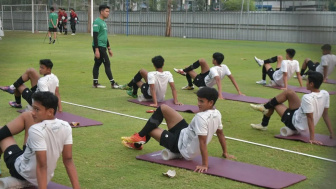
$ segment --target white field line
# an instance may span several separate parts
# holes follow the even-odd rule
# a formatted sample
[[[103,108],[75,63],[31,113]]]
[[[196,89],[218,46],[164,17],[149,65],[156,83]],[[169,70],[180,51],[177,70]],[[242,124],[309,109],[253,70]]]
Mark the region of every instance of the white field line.
[[[300,155],[314,158],[318,159],[332,162],[336,163],[336,160],[325,158],[313,155],[303,153],[285,149],[284,148],[280,148],[267,145],[253,142],[248,141],[231,137],[226,136],[227,139],[229,139],[237,141],[255,145],[269,148],[283,151]],[[138,119],[146,121],[149,119],[133,116],[121,113],[111,111],[97,108],[92,107],[73,103],[64,101],[61,102],[67,104],[90,109],[108,113],[114,114],[127,117]],[[167,123],[163,123],[161,124],[165,124]]]

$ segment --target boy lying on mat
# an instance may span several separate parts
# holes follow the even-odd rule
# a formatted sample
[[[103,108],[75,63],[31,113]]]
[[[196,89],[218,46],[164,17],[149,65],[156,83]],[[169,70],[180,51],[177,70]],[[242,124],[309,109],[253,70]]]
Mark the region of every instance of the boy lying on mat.
[[[152,62],[154,67],[156,71],[149,72],[144,69],[140,69],[140,70],[129,83],[121,86],[120,88],[127,91],[128,95],[134,98],[138,98],[139,101],[154,101],[150,106],[157,107],[159,102],[165,101],[164,100],[167,88],[167,84],[169,83],[172,93],[174,101],[174,104],[178,105],[182,105],[177,99],[177,93],[175,88],[174,81],[172,75],[169,71],[163,71],[164,62],[164,58],[160,55],[152,58]],[[140,87],[142,95],[138,96],[137,93]],[[142,78],[144,78],[145,82],[142,81]]]
[[[225,137],[223,133],[223,128],[221,120],[221,113],[217,110],[213,108],[218,98],[218,93],[216,89],[207,87],[203,87],[197,92],[198,100],[198,105],[200,112],[195,115],[190,124],[185,121],[181,115],[167,105],[162,105],[158,107],[141,131],[129,137],[122,137],[122,142],[126,147],[140,150],[144,147],[142,145],[148,142],[152,136],[159,144],[174,153],[180,153],[185,159],[190,160],[201,154],[202,158],[202,165],[198,165],[194,171],[201,172],[207,171],[208,167],[208,154],[207,145],[211,140],[214,134],[216,133],[222,148],[223,152],[222,156],[226,158],[236,158],[233,156],[228,154],[226,144]],[[163,120],[164,117],[167,124],[168,130],[164,130],[158,127]]]
[[[308,79],[306,85],[306,89],[311,91],[311,93],[303,95],[302,102],[295,92],[291,90],[286,90],[281,93],[277,96],[272,99],[264,105],[257,105],[251,104],[251,107],[256,110],[263,112],[264,115],[260,124],[251,124],[252,128],[260,130],[266,130],[271,116],[275,109],[281,117],[281,121],[285,124],[285,127],[281,128],[281,133],[288,133],[295,134],[309,130],[310,136],[310,144],[316,144],[320,145],[323,143],[321,141],[317,141],[314,137],[315,133],[314,128],[322,116],[324,120],[330,133],[330,138],[333,138],[334,136],[330,120],[328,114],[328,110],[330,102],[329,93],[324,90],[319,90],[320,86],[323,81],[323,76],[320,72],[308,72]],[[283,103],[286,101],[288,101],[288,109]],[[282,131],[285,130],[286,132]]]

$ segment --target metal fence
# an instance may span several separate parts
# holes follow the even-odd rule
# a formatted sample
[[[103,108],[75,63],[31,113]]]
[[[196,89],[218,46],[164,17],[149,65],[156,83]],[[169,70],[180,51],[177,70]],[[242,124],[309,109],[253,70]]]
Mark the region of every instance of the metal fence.
[[[255,11],[253,12],[173,12],[171,16],[172,26],[171,33],[172,37],[204,38],[213,39],[241,40],[264,41],[288,42],[303,43],[325,43],[336,44],[336,12],[267,12],[263,11],[261,12]],[[166,12],[131,12],[113,11],[106,21],[109,27],[109,32],[115,34],[142,35],[164,36],[166,24]],[[32,30],[31,19],[31,12],[17,12],[3,11],[3,28],[6,30]],[[35,30],[42,31],[47,31],[46,12],[35,12]],[[77,27],[77,32],[87,32],[87,28],[88,16],[87,12],[77,11],[79,19],[79,23]],[[94,18],[99,15],[95,11]]]

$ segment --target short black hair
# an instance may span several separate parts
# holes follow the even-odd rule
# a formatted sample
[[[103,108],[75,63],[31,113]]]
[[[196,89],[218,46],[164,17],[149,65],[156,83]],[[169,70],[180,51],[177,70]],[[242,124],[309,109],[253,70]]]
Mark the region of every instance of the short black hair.
[[[331,51],[331,45],[329,44],[325,44],[320,48],[323,50]]]
[[[213,59],[215,59],[218,64],[221,64],[222,63],[224,59],[224,55],[222,53],[216,52],[213,54]]]
[[[50,10],[53,11],[54,11],[54,7],[50,7]]]
[[[65,8],[63,8],[61,9],[65,11]]]
[[[321,85],[323,82],[323,76],[320,72],[312,71],[311,70],[307,72],[308,78],[308,82],[311,83],[311,81],[314,85],[314,88],[317,89],[319,89]]]
[[[213,100],[213,104],[214,106],[218,98],[218,91],[214,88],[207,87],[203,87],[201,88],[197,91],[197,96],[201,98],[205,98],[209,101]]]
[[[160,55],[153,57],[152,60],[153,65],[154,63],[155,68],[162,68],[164,64],[164,58]]]
[[[53,64],[50,59],[41,59],[40,61],[40,65],[44,65],[48,68],[52,69],[53,68]]]
[[[99,12],[101,12],[101,11],[106,9],[110,9],[110,7],[106,5],[100,5],[99,8]]]
[[[290,49],[286,49],[286,52],[290,58],[293,58],[295,55],[296,51],[294,49],[288,48]]]
[[[54,109],[54,115],[56,114],[58,105],[58,97],[56,96],[52,93],[48,91],[44,91],[42,92],[41,91],[33,93],[32,98],[35,102],[38,102],[47,109],[51,109],[50,108]]]
[[[71,8],[69,9],[75,11],[74,8]]]

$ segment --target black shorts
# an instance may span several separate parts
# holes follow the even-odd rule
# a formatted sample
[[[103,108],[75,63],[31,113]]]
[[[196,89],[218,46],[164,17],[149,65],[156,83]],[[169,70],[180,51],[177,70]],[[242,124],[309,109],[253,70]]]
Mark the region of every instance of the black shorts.
[[[273,78],[274,71],[275,72],[273,68],[270,68],[267,72],[267,74],[271,80],[275,80]]]
[[[209,71],[207,71],[207,72],[199,74],[194,78],[193,84],[194,84],[198,87],[202,87],[206,86],[205,81],[205,79],[204,81],[205,77],[209,74]]]
[[[50,28],[50,26],[48,31],[51,32],[57,32],[57,28]]]
[[[151,97],[148,93],[149,85],[148,83],[144,83],[141,87],[141,92],[146,99],[152,99],[152,95]]]
[[[14,165],[16,160],[19,156],[23,154],[24,151],[19,148],[18,145],[15,144],[10,146],[5,150],[4,155],[4,162],[5,162],[8,169],[9,169],[10,175],[16,178],[21,180],[25,180],[16,170]]]
[[[321,63],[316,62],[318,63],[314,63],[313,61],[309,60],[307,63],[307,65],[308,69],[312,71],[316,71],[316,67]]]
[[[285,125],[285,126],[291,129],[292,130],[296,131],[296,129],[293,124],[292,121],[292,120],[294,113],[297,109],[291,110],[292,109],[287,109],[284,113],[282,117],[281,116],[281,120]]]
[[[162,134],[161,133],[160,145],[170,150],[171,152],[176,153],[180,153],[178,147],[178,143],[181,130],[188,127],[188,123],[183,119],[178,123],[171,129],[167,131],[168,130],[164,130]]]
[[[36,92],[37,86],[36,84],[35,86],[30,89],[27,88],[23,90],[22,95],[23,98],[31,105],[32,105],[32,94]]]

